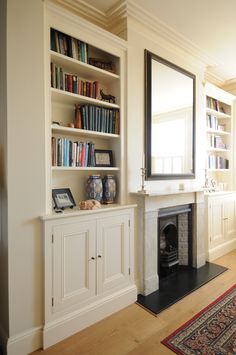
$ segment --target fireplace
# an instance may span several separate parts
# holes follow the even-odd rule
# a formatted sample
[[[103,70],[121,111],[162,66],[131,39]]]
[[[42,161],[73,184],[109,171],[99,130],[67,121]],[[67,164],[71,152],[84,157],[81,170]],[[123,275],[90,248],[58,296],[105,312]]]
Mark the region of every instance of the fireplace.
[[[163,278],[185,267],[192,266],[192,209],[190,204],[175,207],[160,209],[158,215],[158,241],[157,245],[158,249],[158,269],[159,279]]]
[[[145,296],[159,289],[159,280],[162,276],[160,269],[160,262],[165,270],[164,274],[171,272],[181,267],[187,267],[191,266],[197,269],[206,263],[205,249],[204,210],[204,195],[203,191],[191,191],[183,190],[177,191],[145,193],[136,193],[138,205],[138,210],[137,223],[138,227],[137,258],[138,272],[136,281],[137,281],[139,293]],[[164,245],[172,244],[167,254],[163,251],[161,260],[160,249],[164,249]],[[169,237],[164,238],[165,234]]]

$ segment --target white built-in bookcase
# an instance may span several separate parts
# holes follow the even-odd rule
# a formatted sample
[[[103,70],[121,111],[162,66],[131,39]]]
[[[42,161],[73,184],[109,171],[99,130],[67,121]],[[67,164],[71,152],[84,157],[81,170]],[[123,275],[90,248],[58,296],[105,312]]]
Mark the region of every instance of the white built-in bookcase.
[[[231,190],[233,187],[233,148],[234,141],[233,136],[234,125],[233,118],[233,104],[235,100],[235,97],[229,93],[207,82],[205,86],[206,104],[206,168],[209,180],[213,179],[216,180],[217,186],[226,190]]]
[[[45,57],[46,113],[46,124],[45,129],[47,141],[46,150],[47,173],[46,180],[47,202],[47,213],[52,212],[52,205],[51,190],[57,188],[70,188],[77,206],[81,200],[86,199],[85,186],[89,175],[94,174],[104,175],[109,174],[115,175],[117,183],[117,192],[116,203],[124,205],[126,198],[125,170],[126,164],[125,144],[126,120],[125,104],[126,100],[125,85],[126,55],[126,45],[124,41],[96,27],[80,18],[66,13],[62,16],[60,11],[57,15],[57,8],[49,5],[45,35]],[[51,137],[65,137],[73,141],[93,142],[96,149],[112,150],[113,158],[113,167],[76,167],[52,166],[51,151]],[[111,109],[115,109],[119,111],[120,128],[118,133],[114,134],[67,127],[69,123],[75,123],[75,104],[90,104]],[[104,93],[113,95],[116,99],[114,103],[92,98],[51,87],[51,61],[66,72],[77,76],[86,81],[99,81],[99,88],[103,89]],[[111,61],[114,65],[114,71],[107,71],[54,51],[50,49],[50,28],[52,28],[88,44],[88,56],[106,61]],[[52,124],[53,120],[60,123],[60,125]]]

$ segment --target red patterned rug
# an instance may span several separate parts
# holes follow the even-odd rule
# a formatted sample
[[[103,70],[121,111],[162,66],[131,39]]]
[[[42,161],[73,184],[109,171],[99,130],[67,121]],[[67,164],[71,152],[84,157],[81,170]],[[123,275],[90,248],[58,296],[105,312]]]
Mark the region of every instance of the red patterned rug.
[[[208,306],[170,335],[161,342],[178,355],[229,355],[236,354],[236,284],[232,287]]]

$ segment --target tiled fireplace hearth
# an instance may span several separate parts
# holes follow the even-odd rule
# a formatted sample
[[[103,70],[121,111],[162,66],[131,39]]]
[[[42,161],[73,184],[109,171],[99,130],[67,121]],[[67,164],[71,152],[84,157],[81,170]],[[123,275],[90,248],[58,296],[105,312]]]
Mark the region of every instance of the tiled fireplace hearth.
[[[159,289],[159,276],[158,272],[159,268],[159,237],[158,217],[163,215],[167,211],[176,211],[182,208],[189,208],[186,206],[191,206],[191,233],[188,232],[191,238],[191,243],[185,239],[185,244],[181,248],[190,248],[189,245],[191,245],[191,250],[188,250],[188,255],[191,255],[191,259],[187,262],[194,267],[198,268],[204,265],[206,260],[205,254],[204,207],[204,195],[202,191],[176,191],[174,192],[169,192],[137,194],[138,202],[138,247],[139,283],[139,292],[145,296]],[[178,224],[185,221],[182,226],[184,231],[186,225],[187,214],[181,212],[181,217],[179,217],[177,212]],[[186,264],[186,256],[180,251],[181,260]],[[187,238],[183,230],[180,234],[180,238]]]

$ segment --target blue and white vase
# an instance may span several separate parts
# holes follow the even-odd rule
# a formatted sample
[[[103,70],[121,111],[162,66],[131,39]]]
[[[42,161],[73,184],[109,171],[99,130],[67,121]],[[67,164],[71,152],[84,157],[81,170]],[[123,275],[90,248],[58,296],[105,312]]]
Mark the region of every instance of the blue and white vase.
[[[103,202],[106,204],[114,203],[116,195],[116,181],[114,175],[105,175],[103,178]]]
[[[87,181],[86,187],[86,191],[87,199],[94,199],[100,202],[102,201],[103,193],[103,187],[102,180],[100,176],[101,175],[90,175]]]

